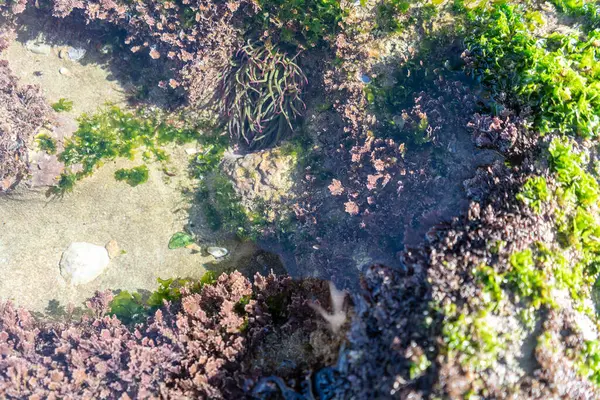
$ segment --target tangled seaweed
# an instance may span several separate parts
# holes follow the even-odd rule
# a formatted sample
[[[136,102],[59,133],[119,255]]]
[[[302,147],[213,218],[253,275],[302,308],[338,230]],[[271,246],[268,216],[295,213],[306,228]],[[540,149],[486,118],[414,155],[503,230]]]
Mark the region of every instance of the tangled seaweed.
[[[294,130],[293,122],[301,115],[305,108],[302,98],[302,89],[308,80],[293,58],[289,58],[286,54],[273,47],[249,43],[238,51],[231,64],[222,74],[214,97],[220,102],[219,111],[228,121],[228,129],[232,139],[251,149],[263,148],[275,143]]]
[[[256,385],[258,394],[262,374],[276,374],[284,385],[296,390],[290,378],[303,375],[318,365],[327,362],[326,348],[335,355],[338,343],[308,305],[315,301],[326,306],[328,301],[327,284],[316,280],[296,281],[283,277],[256,275],[254,285],[239,272],[221,275],[217,280],[198,289],[193,286],[182,287],[180,300],[167,302],[150,317],[130,328],[110,313],[113,296],[110,292],[99,293],[87,303],[90,312],[80,320],[61,322],[37,322],[29,311],[16,308],[10,303],[0,304],[0,398],[118,398],[122,399],[145,398],[195,398],[226,399],[241,398]],[[273,334],[279,344],[285,341],[278,336],[293,338],[297,347],[305,349],[303,354],[297,354],[297,360],[287,360],[288,364],[298,363],[292,368],[271,363],[277,357],[263,357],[272,353]],[[277,347],[276,352],[285,353],[285,348]]]
[[[48,119],[50,108],[42,97],[40,90],[32,86],[19,86],[16,78],[12,75],[7,62],[0,60],[0,192],[8,190],[28,173],[28,152],[27,147],[31,139]]]

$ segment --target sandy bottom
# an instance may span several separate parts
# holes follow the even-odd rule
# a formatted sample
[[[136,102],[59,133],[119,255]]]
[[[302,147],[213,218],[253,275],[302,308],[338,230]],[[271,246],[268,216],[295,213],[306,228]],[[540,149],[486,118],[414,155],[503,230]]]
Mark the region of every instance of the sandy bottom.
[[[159,170],[159,166],[151,166],[151,176],[147,183],[134,188],[114,180],[114,171],[119,168],[136,166],[140,164],[123,159],[107,164],[90,177],[77,184],[74,192],[60,198],[46,197],[46,188],[32,190],[23,185],[10,195],[0,197],[0,300],[9,299],[34,311],[44,311],[52,299],[63,305],[70,303],[78,306],[99,289],[156,290],[158,277],[200,277],[205,273],[204,263],[214,261],[213,257],[187,249],[169,250],[167,246],[171,235],[183,229],[188,220],[189,200],[182,195],[187,157],[183,149],[174,149],[173,166],[181,178],[169,178]],[[123,83],[113,79],[108,64],[92,61],[97,44],[84,42],[90,49],[89,55],[80,63],[60,58],[59,49],[82,43],[71,43],[69,38],[59,42],[51,41],[52,51],[46,55],[35,54],[25,48],[26,39],[37,36],[36,32],[27,32],[28,27],[21,26],[19,37],[0,57],[8,60],[13,73],[21,79],[21,83],[39,85],[50,104],[64,97],[72,101],[74,106],[72,112],[60,114],[60,119],[70,121],[76,127],[75,118],[82,113],[92,113],[107,102],[124,104],[126,99]],[[87,285],[72,288],[64,281],[59,272],[59,262],[63,251],[73,242],[82,241],[104,246],[109,240],[116,240],[124,253],[113,260],[103,275]],[[60,68],[68,68],[69,75],[60,74]]]
[[[61,198],[46,198],[43,192],[22,189],[0,199],[0,298],[13,300],[18,304],[36,311],[43,311],[51,300],[78,305],[99,289],[152,290],[156,288],[157,277],[201,277],[205,271],[203,264],[214,259],[210,256],[203,256],[188,249],[169,250],[167,246],[172,233],[182,230],[187,221],[187,204],[178,190],[163,181],[164,177],[161,171],[152,168],[149,182],[134,188],[114,180],[113,174],[118,167],[129,166],[119,162],[103,167],[93,176],[81,182],[73,193]],[[67,285],[60,275],[58,266],[62,253],[71,242],[81,241],[103,245],[115,239],[124,253],[112,260],[104,274],[89,284],[72,288]]]

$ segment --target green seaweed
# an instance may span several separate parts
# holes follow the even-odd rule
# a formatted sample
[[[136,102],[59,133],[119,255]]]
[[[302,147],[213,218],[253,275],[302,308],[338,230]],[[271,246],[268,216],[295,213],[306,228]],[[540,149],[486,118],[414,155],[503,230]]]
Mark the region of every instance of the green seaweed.
[[[185,287],[192,293],[199,293],[203,286],[216,283],[216,275],[211,271],[207,271],[199,280],[175,278],[165,279],[157,279],[159,286],[157,290],[151,293],[146,295],[136,292],[121,291],[113,297],[113,299],[109,305],[110,310],[109,314],[115,316],[125,324],[129,325],[141,322],[167,303],[175,302],[182,297],[181,289]]]
[[[124,181],[131,186],[134,187],[144,183],[148,181],[149,176],[149,172],[148,168],[144,165],[129,169],[120,169],[115,172],[115,179],[118,181]]]
[[[542,205],[550,200],[551,196],[547,186],[546,179],[540,176],[532,177],[527,180],[520,191],[516,196],[517,200],[521,201],[533,209],[532,210],[538,214],[540,214],[542,209]]]
[[[260,32],[267,31],[273,33],[279,33],[279,41],[290,46],[312,47],[321,43],[325,36],[334,34],[339,31],[345,12],[342,8],[340,0],[258,0],[257,2],[263,11]]]
[[[49,135],[44,133],[43,133],[36,136],[36,140],[40,149],[48,154],[52,154],[50,155],[56,154],[57,150],[57,145],[56,140]]]
[[[503,92],[508,93],[519,106],[531,107],[535,118],[535,126],[543,135],[554,131],[587,138],[596,136],[600,125],[600,62],[599,31],[592,31],[581,36],[554,33],[541,38],[533,34],[531,21],[522,7],[501,3],[489,8],[482,8],[473,19],[469,33],[465,40],[470,61],[467,71],[497,95]]]
[[[189,234],[185,232],[177,232],[170,238],[168,246],[169,249],[177,249],[181,248],[186,247],[194,243],[193,237]]]
[[[52,104],[51,107],[57,112],[68,112],[72,110],[73,106],[73,102],[64,98],[60,98],[57,102]]]
[[[90,175],[105,162],[119,158],[134,159],[137,152],[143,150],[144,158],[148,159],[152,157],[159,162],[168,161],[168,156],[160,146],[173,142],[180,144],[187,143],[198,140],[206,126],[204,122],[188,122],[184,115],[168,118],[162,113],[143,110],[132,112],[125,111],[115,106],[111,106],[93,115],[84,114],[79,117],[79,127],[72,137],[66,140],[64,150],[59,156],[59,160],[65,164],[66,170],[61,176],[69,186],[78,180]],[[145,173],[143,168],[129,173],[134,179],[130,182],[135,182],[140,178],[143,182]],[[58,193],[63,193],[66,186],[59,184],[54,190]],[[118,173],[126,179],[127,172]],[[76,166],[81,166],[76,172],[72,172]]]

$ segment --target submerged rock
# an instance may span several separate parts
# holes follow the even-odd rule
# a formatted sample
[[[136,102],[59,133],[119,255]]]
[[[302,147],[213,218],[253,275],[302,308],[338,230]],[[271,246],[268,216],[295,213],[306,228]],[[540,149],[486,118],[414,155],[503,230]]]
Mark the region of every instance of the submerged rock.
[[[87,50],[83,48],[78,48],[70,47],[67,51],[68,56],[70,60],[74,61],[78,61],[82,60],[85,56],[87,52]]]
[[[44,55],[49,55],[51,51],[51,46],[47,44],[33,41],[29,41],[31,42],[27,42],[25,47],[31,52],[35,54]]]
[[[216,258],[222,258],[228,255],[229,251],[227,249],[219,247],[208,247],[206,250],[209,254]]]
[[[105,246],[105,250],[106,249],[110,259],[112,259],[120,255],[121,251],[119,246],[116,240],[112,239],[114,240],[110,240]]]
[[[66,281],[73,285],[79,285],[88,283],[94,280],[103,273],[110,262],[109,254],[106,248],[92,244],[83,242],[73,242],[63,254],[60,263],[60,270],[61,274]]]
[[[257,204],[268,204],[269,211],[265,217],[269,220],[275,220],[276,215],[286,208],[293,196],[292,189],[294,183],[293,176],[296,167],[297,159],[295,155],[285,153],[278,149],[271,149],[245,155],[241,157],[227,153],[221,166],[225,174],[229,176],[236,191],[240,195],[242,204],[247,210],[256,211]]]
[[[56,154],[48,154],[43,151],[29,151],[29,157],[30,161],[29,168],[29,178],[26,183],[33,188],[44,187],[48,187],[56,185],[62,172],[64,171],[64,163],[59,160]]]

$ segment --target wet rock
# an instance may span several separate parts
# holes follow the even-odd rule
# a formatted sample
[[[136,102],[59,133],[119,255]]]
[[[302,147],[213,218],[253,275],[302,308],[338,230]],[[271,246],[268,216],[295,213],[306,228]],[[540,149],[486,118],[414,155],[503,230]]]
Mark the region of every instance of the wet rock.
[[[39,42],[32,41],[28,42],[27,42],[25,47],[30,51],[35,54],[44,55],[49,55],[51,52],[51,46],[47,44]]]
[[[218,258],[222,258],[228,255],[229,251],[227,249],[219,247],[208,247],[206,250],[209,254],[218,259]]]
[[[110,259],[117,258],[120,254],[120,248],[116,240],[110,240],[105,246],[105,248],[107,252]]]
[[[73,242],[63,254],[60,263],[60,273],[66,281],[73,285],[79,285],[91,282],[101,275],[109,264],[110,260],[108,252],[105,247],[83,242]]]
[[[8,177],[0,181],[0,192],[7,191],[13,187],[17,182],[17,178],[15,177]]]
[[[53,154],[48,154],[42,151],[36,151],[34,152],[30,151],[29,156],[30,160],[29,169],[30,176],[28,182],[27,182],[29,186],[34,188],[41,187],[47,187],[52,186],[58,183],[58,179],[60,175],[64,170],[64,163],[58,160],[57,156]]]
[[[232,154],[226,155],[222,164],[222,169],[231,179],[235,189],[242,199],[242,205],[250,210],[254,210],[258,203],[267,203],[273,215],[266,217],[271,218],[283,206],[290,200],[293,183],[292,176],[296,166],[296,158],[291,155],[284,154],[278,149],[271,149],[237,157]]]

